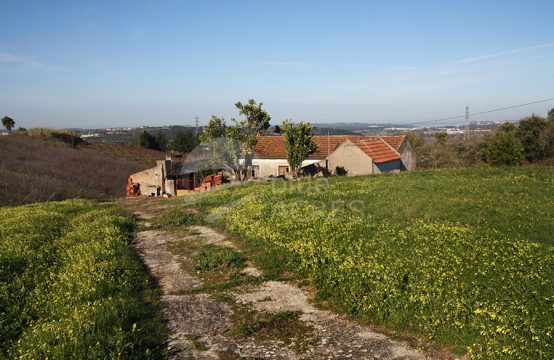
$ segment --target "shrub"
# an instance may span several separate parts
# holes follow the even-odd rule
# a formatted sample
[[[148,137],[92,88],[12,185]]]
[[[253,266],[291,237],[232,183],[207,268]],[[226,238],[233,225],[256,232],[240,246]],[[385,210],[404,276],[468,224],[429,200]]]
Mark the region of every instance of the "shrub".
[[[63,132],[53,131],[50,133],[50,137],[56,139],[60,140],[65,143],[71,145],[72,147],[76,147],[80,144],[83,143],[83,139],[80,136],[66,132]]]
[[[48,138],[50,137],[53,130],[48,128],[30,128],[28,131],[29,136],[36,137],[44,137]]]
[[[496,166],[511,166],[521,164],[523,157],[523,148],[520,142],[514,133],[499,131],[489,140],[487,151],[487,159],[490,164]]]
[[[544,118],[543,118],[534,114],[520,120],[516,133],[522,144],[525,158],[530,162],[534,162],[545,158],[547,154],[547,141],[544,132],[546,122]]]

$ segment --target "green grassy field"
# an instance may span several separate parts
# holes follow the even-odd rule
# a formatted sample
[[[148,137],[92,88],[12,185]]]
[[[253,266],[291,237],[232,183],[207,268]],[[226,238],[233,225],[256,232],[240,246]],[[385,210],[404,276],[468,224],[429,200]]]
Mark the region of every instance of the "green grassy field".
[[[554,167],[523,167],[511,169],[477,169],[428,171],[349,178],[318,179],[295,182],[277,181],[226,188],[173,201],[200,209],[206,220],[225,227],[249,243],[269,253],[283,254],[290,268],[308,277],[318,289],[320,296],[342,311],[403,332],[414,333],[450,347],[456,352],[468,352],[473,358],[550,359],[554,357],[554,195]]]
[[[34,359],[43,358],[66,359],[131,358],[153,358],[161,356],[161,345],[164,340],[164,325],[157,315],[157,296],[150,281],[129,245],[129,233],[134,225],[134,219],[112,206],[104,206],[84,201],[66,201],[0,209],[0,358],[15,358]]]

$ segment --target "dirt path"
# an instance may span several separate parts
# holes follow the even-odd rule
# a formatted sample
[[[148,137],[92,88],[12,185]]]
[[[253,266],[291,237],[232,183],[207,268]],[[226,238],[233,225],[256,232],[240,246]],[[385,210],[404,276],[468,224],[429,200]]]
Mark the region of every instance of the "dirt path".
[[[239,249],[224,235],[213,229],[203,226],[184,226],[168,228],[148,229],[156,220],[156,211],[143,210],[135,214],[145,230],[137,233],[134,245],[151,273],[156,278],[163,293],[164,313],[171,334],[168,344],[170,348],[170,357],[174,359],[411,359],[426,359],[430,357],[405,342],[394,340],[365,326],[356,323],[329,311],[319,309],[311,305],[309,292],[289,282],[269,280],[265,281],[260,270],[248,263],[240,268],[220,267],[207,271],[199,270],[193,258],[201,249],[225,247],[240,253]]]

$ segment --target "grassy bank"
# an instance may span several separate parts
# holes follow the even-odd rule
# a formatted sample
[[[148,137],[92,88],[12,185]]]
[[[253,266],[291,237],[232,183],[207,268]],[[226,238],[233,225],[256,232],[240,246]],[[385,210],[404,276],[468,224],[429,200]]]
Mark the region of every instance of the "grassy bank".
[[[119,156],[119,154],[106,152],[91,146],[83,146],[75,148],[56,139],[14,135],[0,137],[0,206],[9,205],[19,205],[50,200],[61,200],[71,198],[91,198],[96,199],[123,196],[129,175],[153,166],[154,162],[148,165]]]
[[[310,278],[322,297],[330,301],[338,309],[402,331],[421,334],[441,344],[454,346],[454,351],[469,352],[474,358],[549,359],[554,356],[554,256],[552,234],[554,230],[554,167],[526,167],[514,169],[481,169],[430,171],[351,178],[339,178],[290,182],[273,182],[228,188],[188,198],[188,204],[200,208],[208,220],[220,224],[256,246],[284,254],[290,266]]]
[[[0,209],[0,358],[52,358],[56,359],[75,358],[152,358],[160,355],[160,345],[163,340],[163,324],[157,316],[156,295],[138,260],[128,245],[128,232],[133,228],[133,219],[116,208],[83,201],[68,201]]]

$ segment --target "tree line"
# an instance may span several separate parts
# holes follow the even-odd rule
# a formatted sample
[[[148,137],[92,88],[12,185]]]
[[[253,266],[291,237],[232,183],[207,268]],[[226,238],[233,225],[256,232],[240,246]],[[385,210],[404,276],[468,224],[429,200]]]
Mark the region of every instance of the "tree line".
[[[554,158],[554,107],[548,113],[546,118],[535,114],[522,118],[516,123],[507,122],[498,127],[494,132],[485,135],[475,134],[468,140],[451,138],[444,132],[436,133],[432,141],[426,140],[422,132],[416,131],[409,133],[408,137],[415,148],[419,167],[430,168],[479,166],[487,164],[495,166],[511,166],[525,163],[536,163]]]
[[[199,143],[199,136],[188,129],[178,131],[174,139],[169,141],[167,137],[163,132],[159,131],[155,134],[152,134],[145,130],[134,140],[132,144],[144,148],[162,151],[171,150],[177,151],[183,153],[190,153]]]
[[[211,160],[205,165],[210,171],[225,170],[232,174],[236,181],[242,181],[252,176],[248,171],[251,167],[255,148],[260,135],[267,133],[270,128],[271,117],[263,107],[263,103],[257,103],[253,98],[244,103],[240,102],[235,103],[240,118],[231,118],[229,122],[224,118],[213,115],[200,136],[196,136],[189,130],[180,131],[174,140],[169,142],[162,132],[153,135],[145,131],[135,140],[134,144],[146,148],[160,150],[173,150],[188,154],[201,144],[201,151],[208,152]],[[274,132],[279,133],[284,136],[290,169],[294,177],[299,177],[302,162],[311,154],[317,150],[317,145],[313,142],[312,125],[304,122],[296,123],[286,118],[282,124],[274,126]],[[208,169],[198,169],[203,171]]]

